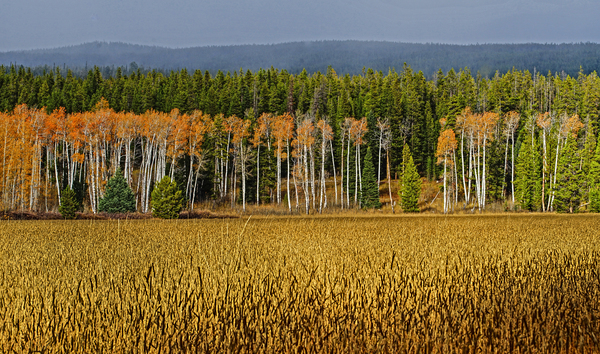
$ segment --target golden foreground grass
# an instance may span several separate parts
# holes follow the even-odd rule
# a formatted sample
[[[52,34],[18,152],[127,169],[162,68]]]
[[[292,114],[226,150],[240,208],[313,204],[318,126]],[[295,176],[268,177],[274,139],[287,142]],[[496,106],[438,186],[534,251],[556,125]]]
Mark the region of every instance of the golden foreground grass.
[[[128,221],[12,221],[0,223],[0,352],[55,352],[334,352],[502,352],[584,353],[600,352],[600,247],[598,240],[600,218],[592,216],[503,215],[498,216],[318,218],[281,218],[173,221],[140,220]]]

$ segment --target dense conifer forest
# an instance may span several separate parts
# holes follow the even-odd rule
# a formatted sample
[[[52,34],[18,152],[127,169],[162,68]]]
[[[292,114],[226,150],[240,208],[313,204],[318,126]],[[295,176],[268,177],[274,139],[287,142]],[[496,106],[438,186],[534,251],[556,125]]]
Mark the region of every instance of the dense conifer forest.
[[[422,71],[429,80],[441,69],[446,72],[453,68],[457,70],[468,67],[475,75],[479,73],[484,77],[492,77],[496,71],[504,73],[514,68],[523,71],[546,73],[565,73],[575,77],[581,69],[587,74],[600,70],[600,44],[591,43],[539,44],[485,44],[463,45],[403,43],[372,41],[319,41],[314,42],[296,42],[266,45],[244,45],[197,47],[173,49],[169,48],[115,43],[96,42],[67,47],[0,53],[0,64],[31,67],[36,75],[60,66],[66,74],[66,67],[70,68],[75,76],[84,77],[93,65],[99,66],[104,77],[115,76],[117,67],[121,67],[123,74],[128,75],[140,68],[144,74],[154,69],[166,75],[171,71],[186,68],[190,71],[200,69],[216,75],[217,71],[237,71],[241,68],[256,71],[273,67],[298,75],[305,69],[309,73],[320,72],[325,73],[330,65],[340,74],[360,75],[365,67],[386,73],[391,69],[400,70],[406,62],[416,71]]]
[[[75,190],[84,208],[95,212],[108,180],[120,166],[136,196],[137,210],[148,213],[151,188],[166,174],[177,181],[191,209],[193,202],[213,200],[244,209],[248,203],[279,204],[290,210],[321,211],[326,208],[363,207],[363,182],[373,179],[364,172],[376,173],[375,181],[382,186],[403,180],[405,161],[412,160],[423,180],[438,180],[442,186],[445,211],[469,208],[483,211],[489,203],[498,202],[517,209],[574,212],[593,209],[600,181],[600,144],[596,145],[598,113],[600,108],[600,80],[595,72],[571,75],[512,70],[487,77],[464,70],[437,71],[431,78],[405,64],[398,71],[365,69],[358,75],[339,74],[331,67],[324,72],[301,71],[298,75],[277,68],[223,72],[177,70],[168,73],[135,71],[127,75],[118,67],[114,76],[105,76],[99,67],[92,67],[84,78],[59,68],[36,75],[29,67],[0,67],[0,116],[1,200],[3,209],[57,210],[60,192],[68,186]],[[373,168],[365,168],[364,156],[371,156]],[[401,153],[406,143],[410,157]],[[411,187],[399,185],[401,192]]]

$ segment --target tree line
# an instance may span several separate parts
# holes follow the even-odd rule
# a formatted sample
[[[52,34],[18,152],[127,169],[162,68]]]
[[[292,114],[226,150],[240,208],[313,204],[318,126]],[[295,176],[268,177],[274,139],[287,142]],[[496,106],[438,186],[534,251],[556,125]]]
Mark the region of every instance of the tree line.
[[[407,161],[413,161],[417,173],[426,180],[441,179],[445,212],[461,207],[483,209],[488,202],[504,201],[524,209],[577,211],[580,206],[594,207],[593,200],[599,182],[597,178],[596,128],[600,101],[600,81],[595,72],[574,77],[513,70],[487,79],[466,70],[439,72],[431,80],[405,65],[402,71],[379,72],[366,68],[362,75],[339,75],[330,67],[325,74],[302,72],[296,76],[276,69],[211,74],[207,72],[181,70],[166,76],[158,72],[135,73],[104,78],[98,67],[90,70],[85,80],[56,69],[37,76],[29,69],[13,67],[0,71],[0,94],[2,154],[2,201],[4,209],[56,210],[62,189],[70,186],[91,211],[96,211],[107,181],[120,166],[136,195],[137,210],[148,212],[151,188],[166,174],[179,183],[190,206],[199,201],[212,200],[239,205],[272,203],[307,212],[332,207],[352,208],[370,205],[364,184],[366,170],[375,172],[378,185],[399,179],[401,192],[412,189],[404,184]]]
[[[446,72],[453,68],[469,67],[472,71],[486,77],[492,77],[495,71],[506,72],[512,69],[546,72],[563,72],[575,76],[582,66],[586,74],[600,69],[600,61],[597,54],[600,48],[600,44],[592,43],[539,44],[535,43],[517,44],[487,44],[465,45],[402,43],[379,41],[330,40],[326,41],[298,42],[264,45],[211,46],[173,49],[169,48],[118,43],[95,42],[58,48],[22,51],[0,52],[0,64],[9,65],[13,63],[29,67],[40,74],[45,68],[52,71],[52,66],[69,67],[76,76],[85,77],[90,67],[88,63],[98,65],[104,77],[115,76],[117,67],[128,75],[140,68],[144,74],[153,68],[165,74],[182,68],[207,70],[214,75],[218,70],[234,72],[241,67],[255,71],[273,66],[298,75],[304,68],[310,73],[319,71],[325,72],[330,64],[340,74],[360,75],[364,67],[387,72],[389,68],[401,69],[404,63],[410,63],[413,68],[431,78],[440,68]]]

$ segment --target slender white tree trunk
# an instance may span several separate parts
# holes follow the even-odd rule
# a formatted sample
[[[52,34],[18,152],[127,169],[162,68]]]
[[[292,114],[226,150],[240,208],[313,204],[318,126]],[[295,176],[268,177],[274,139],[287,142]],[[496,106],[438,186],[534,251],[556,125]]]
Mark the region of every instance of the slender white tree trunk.
[[[290,191],[290,165],[289,160],[290,162],[289,144],[289,140],[286,139],[287,153],[286,160],[287,158],[287,191],[286,191],[288,203],[289,210],[291,213],[291,200]],[[297,196],[297,189],[296,192],[296,200],[298,199]]]
[[[390,148],[386,149],[386,166],[388,182],[388,188],[390,200],[391,210],[392,208],[392,213],[395,213],[394,207],[394,203],[392,194],[391,179],[391,174],[389,156],[389,149]]]
[[[382,144],[383,132],[380,132],[379,143],[378,162],[378,172],[377,183],[378,189],[380,184],[381,178],[380,169],[381,171],[381,158]]]
[[[465,201],[465,209],[468,203],[468,196],[469,198],[467,187],[465,175],[464,151],[464,134],[461,130],[461,161],[462,171],[461,175],[463,184],[463,189]]]
[[[553,204],[555,195],[555,191],[554,190],[556,186],[557,171],[559,155],[560,142],[560,135],[557,141],[556,157],[555,160],[554,177],[553,182],[551,188],[554,187],[552,191],[552,194],[550,202],[550,210],[553,211]]]
[[[445,155],[444,157],[444,178],[443,183],[444,187],[443,200],[444,208],[443,206],[444,213],[447,213],[448,212],[447,205],[447,193],[448,195],[447,186],[447,160]]]
[[[343,210],[345,205],[344,204],[344,192],[345,194],[344,187],[344,146],[345,144],[344,137],[342,137],[341,152],[341,156],[340,160],[341,160],[340,189],[341,190],[340,197],[341,209]]]
[[[53,156],[54,162],[54,167],[56,184],[58,200],[59,202],[59,207],[61,204],[61,193],[59,179],[58,173],[57,156],[57,146],[58,145],[54,144],[54,152]]]
[[[278,143],[277,158],[277,204],[280,205],[281,203],[281,148]]]
[[[260,144],[258,144],[257,149],[257,180],[256,199],[256,205],[258,206],[260,203]],[[279,183],[278,186],[279,188]]]
[[[347,159],[347,169],[346,182],[347,196],[346,201],[347,199],[347,206],[349,209],[350,205],[350,185],[349,181],[350,169],[349,170],[350,162],[350,139],[348,139]]]
[[[514,182],[514,136],[514,132],[511,139],[512,144],[511,157],[511,191],[513,205],[515,203],[515,199]],[[542,200],[542,204],[544,203]]]
[[[309,168],[307,158],[308,154],[307,151],[307,147],[308,146],[304,145],[303,150],[303,157],[302,161],[304,173],[304,188],[305,202],[305,206],[306,214],[310,213],[309,212],[309,197],[310,199],[309,190]]]
[[[242,142],[240,142],[240,149],[241,165],[242,185],[242,192],[243,210],[245,213],[246,209],[245,197],[246,195],[246,188],[245,167],[245,161],[244,150],[242,144]]]
[[[333,173],[334,183],[335,203],[337,206],[338,202],[338,194],[337,181],[335,164],[334,151],[333,152],[332,140],[329,140],[331,153],[332,159]]]
[[[312,201],[312,205],[313,209],[316,209],[316,191],[315,182],[316,178],[315,167],[314,153],[313,152],[312,146],[309,146],[310,166],[310,182]]]

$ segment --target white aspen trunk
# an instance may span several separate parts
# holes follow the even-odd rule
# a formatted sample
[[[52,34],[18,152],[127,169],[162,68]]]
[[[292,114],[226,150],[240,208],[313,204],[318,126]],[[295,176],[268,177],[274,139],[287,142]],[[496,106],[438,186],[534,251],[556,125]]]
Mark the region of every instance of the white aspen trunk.
[[[478,144],[477,149],[477,154],[474,158],[474,171],[475,179],[476,197],[479,211],[480,209],[481,211],[481,190],[480,169],[480,147]]]
[[[222,196],[221,180],[220,173],[220,161],[219,157],[215,156],[214,164],[215,170],[214,168],[215,178],[213,181],[213,188],[215,191],[219,190],[219,195]]]
[[[286,191],[288,202],[289,211],[291,212],[291,205],[290,186],[290,165],[289,161],[290,157],[289,150],[289,141],[290,140],[286,139],[287,153],[286,160],[287,158],[287,191]],[[296,200],[298,199],[297,196],[297,190],[296,193]]]
[[[256,199],[256,205],[258,206],[260,203],[260,144],[258,144],[257,149],[258,149],[257,156],[257,180]]]
[[[61,206],[61,195],[59,179],[58,173],[57,158],[57,146],[55,142],[54,147],[54,157],[53,155],[54,165],[55,174],[56,186],[57,190],[58,202],[59,206]]]
[[[3,161],[2,168],[3,166],[2,187],[2,195],[3,201],[7,201],[6,197],[6,191],[8,191],[7,185],[8,179],[8,174],[6,170],[7,166],[6,161],[7,143],[8,135],[8,125],[6,125],[5,128],[4,138],[3,155]]]
[[[333,152],[332,140],[329,140],[331,152],[332,159],[333,173],[334,183],[335,203],[337,206],[338,202],[338,194],[337,181],[335,164],[334,151]]]
[[[197,187],[198,178],[200,171],[200,163],[199,163],[196,170],[195,177],[194,185],[193,190],[192,197],[190,201],[190,206],[192,212],[194,209],[194,204]]]
[[[542,208],[543,212],[546,212],[545,187],[546,181],[547,157],[546,142],[546,133],[545,129],[542,130],[543,142],[543,163],[542,172],[543,176],[542,181]],[[514,136],[513,138],[513,166],[514,164]]]
[[[157,182],[161,180],[166,174],[166,158],[167,144],[167,140],[166,137],[163,141],[162,145],[158,150],[158,156],[157,167],[155,171],[156,173],[155,181]]]
[[[319,209],[319,213],[322,213],[324,199],[325,190],[325,140],[323,140],[322,143],[321,155],[322,159],[321,168],[320,196]]]
[[[188,200],[192,201],[194,199],[191,199],[192,195],[192,190],[195,186],[194,182],[193,184],[194,172],[193,167],[194,165],[195,147],[195,143],[190,145],[190,166],[188,175],[188,179],[186,188],[186,192]]]
[[[227,184],[228,176],[229,156],[229,151],[230,137],[231,133],[228,133],[228,138],[226,148],[225,172],[224,185],[224,195],[227,195]]]
[[[90,199],[90,206],[92,210],[93,213],[96,213],[96,199],[95,188],[96,190],[95,183],[95,176],[93,172],[94,171],[93,166],[94,163],[93,154],[92,150],[90,145],[89,159],[90,169],[92,173],[90,173],[90,185],[89,189]]]
[[[45,185],[44,189],[45,199],[45,211],[48,212],[48,192],[49,194],[48,186],[48,182],[50,177],[49,172],[50,154],[50,150],[48,147],[46,150],[46,168]]]
[[[444,157],[444,177],[443,186],[444,184],[443,203],[444,207],[443,208],[445,215],[447,212],[447,174],[446,172],[447,168],[447,160],[445,155]]]
[[[132,184],[131,167],[131,147],[132,141],[131,137],[128,137],[125,144],[125,166],[124,171],[125,177],[129,186],[133,185]]]
[[[559,155],[560,139],[560,135],[557,141],[557,146],[555,162],[554,175],[554,179],[551,188],[556,186],[557,171]],[[553,205],[555,194],[555,192],[553,188],[550,203],[550,210],[553,211]]]
[[[174,178],[175,166],[176,162],[176,158],[175,157],[176,153],[174,151],[173,159],[172,157],[171,162],[169,170],[169,177],[173,182]],[[166,167],[166,162],[165,164],[165,169]]]
[[[242,145],[242,141],[240,141],[240,149],[241,165],[242,185],[242,192],[243,210],[245,213],[246,209],[245,197],[246,195],[246,188],[245,167],[245,163],[244,150]]]
[[[141,200],[142,211],[145,213],[149,211],[148,198],[148,191],[150,187],[152,171],[151,172],[152,165],[152,161],[154,157],[154,145],[152,141],[147,141],[146,144],[145,149],[143,149],[143,166],[141,180],[142,183]]]
[[[156,171],[161,169],[161,149],[158,142],[152,146],[152,153],[153,151],[150,167],[149,165],[148,181],[146,185],[147,190],[146,191],[146,204],[149,212],[151,209],[151,195],[153,178],[158,172]],[[154,177],[154,183],[161,181],[155,177]]]
[[[502,189],[503,197],[506,201],[506,190],[505,192],[506,176],[508,167],[507,162],[508,164],[508,146],[509,136],[507,133],[505,148],[505,162],[504,166],[503,183]]]
[[[310,166],[310,184],[312,200],[312,208],[316,210],[316,197],[315,178],[316,180],[315,165],[314,156],[312,146],[309,146]]]
[[[215,157],[215,170],[218,177],[218,181],[215,182],[219,191],[219,196],[222,200],[224,197],[224,184],[223,180],[224,174],[224,168],[223,164],[222,151],[220,157]]]
[[[99,183],[97,183],[98,189],[98,199],[104,198],[104,184],[107,180],[106,176],[105,159],[105,150],[98,146],[97,163],[97,171],[98,179]]]
[[[355,206],[357,205],[358,201],[358,157],[358,149],[359,151],[358,145],[356,145],[355,152],[355,185],[354,202]]]
[[[484,138],[483,151],[483,161],[482,182],[482,209],[485,209],[486,199],[486,138]]]
[[[31,160],[31,181],[29,187],[29,210],[33,210],[34,198],[35,180],[37,163],[36,160],[35,156],[36,152],[35,143],[34,144],[34,152],[32,153]]]
[[[73,160],[72,156],[75,152],[75,148],[71,153],[71,148],[68,146],[70,145],[65,142],[63,142],[63,156],[62,160],[63,172],[65,169],[65,161],[66,159],[67,181],[67,185],[71,188],[72,188],[73,182],[73,165],[72,160]],[[84,160],[86,155],[84,151]]]
[[[462,171],[461,175],[463,184],[463,190],[465,201],[465,209],[468,203],[468,194],[466,181],[465,174],[464,152],[464,131],[461,130],[461,161]]]
[[[191,152],[190,157],[190,167],[188,176],[188,180],[186,188],[186,192],[188,200],[193,203],[192,194],[192,188],[196,186],[193,182],[194,174],[193,168],[194,160],[194,154],[195,153]]]
[[[68,176],[68,182],[69,188],[73,189],[77,167],[77,163],[73,157],[73,156],[76,152],[74,147],[72,147],[72,152],[71,150],[69,161],[67,164],[68,172],[67,170]]]
[[[146,180],[145,176],[147,155],[147,141],[144,145],[144,139],[141,139],[140,144],[141,144],[142,160],[139,173],[136,190],[136,209],[137,207],[137,202],[139,198],[140,210],[145,213],[143,198],[143,194],[145,190],[145,184]]]
[[[349,171],[350,161],[350,139],[348,139],[347,159],[347,164],[346,187],[347,196],[346,200],[348,209],[350,206],[350,192],[349,187],[350,189],[349,179],[350,169]]]
[[[357,158],[358,166],[358,172],[359,186],[361,195],[362,196],[362,178],[361,163],[360,145],[357,146],[357,150],[358,160]],[[362,201],[361,201],[359,201],[360,207],[362,207]],[[361,196],[361,200],[362,200],[362,198]]]
[[[515,203],[515,199],[514,182],[514,132],[511,138],[512,145],[511,156],[511,191],[513,205]],[[544,204],[544,201],[542,201],[542,204]]]
[[[232,173],[231,186],[231,208],[235,210],[235,203],[237,188],[237,167],[236,165],[237,155],[234,150],[234,155],[232,169],[233,169]]]
[[[39,201],[42,188],[42,167],[43,153],[41,145],[38,145],[38,150],[36,154],[37,158],[37,173],[36,184],[35,193],[34,204],[35,210],[40,210],[39,205],[40,201]]]
[[[296,206],[295,208],[297,212],[299,209],[299,196],[297,184],[296,173],[292,173],[292,174],[294,181],[295,195]],[[296,166],[298,165],[297,157],[294,162],[294,170],[298,170]]]
[[[268,131],[266,135],[267,139],[267,143],[268,153],[270,157],[272,153],[271,147],[269,134]],[[269,198],[270,196],[269,202],[272,203],[273,203],[274,199],[275,199],[273,195],[273,190],[270,186],[269,189]],[[270,165],[269,167],[269,171],[271,169]]]
[[[310,205],[309,198],[310,198],[309,193],[309,168],[307,159],[308,155],[307,151],[307,147],[305,144],[303,147],[303,156],[302,161],[304,173],[304,188],[305,202],[305,206],[306,214],[310,213],[309,212],[309,203]]]
[[[341,194],[340,192],[340,197],[341,209],[343,210],[345,205],[344,204],[344,153],[344,149],[345,141],[344,136],[342,136],[341,153],[340,159],[341,161],[340,188]]]
[[[278,143],[277,152],[277,204],[280,205],[281,203],[281,148],[280,143]],[[289,194],[289,189],[288,192]]]
[[[456,160],[457,160],[456,156],[456,152],[454,149],[453,153],[454,163],[453,162],[454,180],[454,189],[453,187],[455,203],[454,201],[453,212],[454,208],[458,205],[458,188],[459,182],[457,172]]]
[[[469,159],[468,180],[468,186],[466,199],[467,199],[466,205],[468,205],[470,201],[471,193],[472,178],[473,172],[473,152],[474,154],[473,143],[471,139],[469,147]]]
[[[390,200],[391,210],[392,208],[392,213],[395,213],[394,207],[394,203],[392,195],[391,180],[391,173],[389,157],[389,149],[390,148],[386,149],[386,165],[388,184],[388,188]]]
[[[382,141],[383,133],[380,129],[379,145],[378,160],[378,172],[377,183],[378,189],[380,184],[381,178],[380,170],[381,163],[381,159]]]

